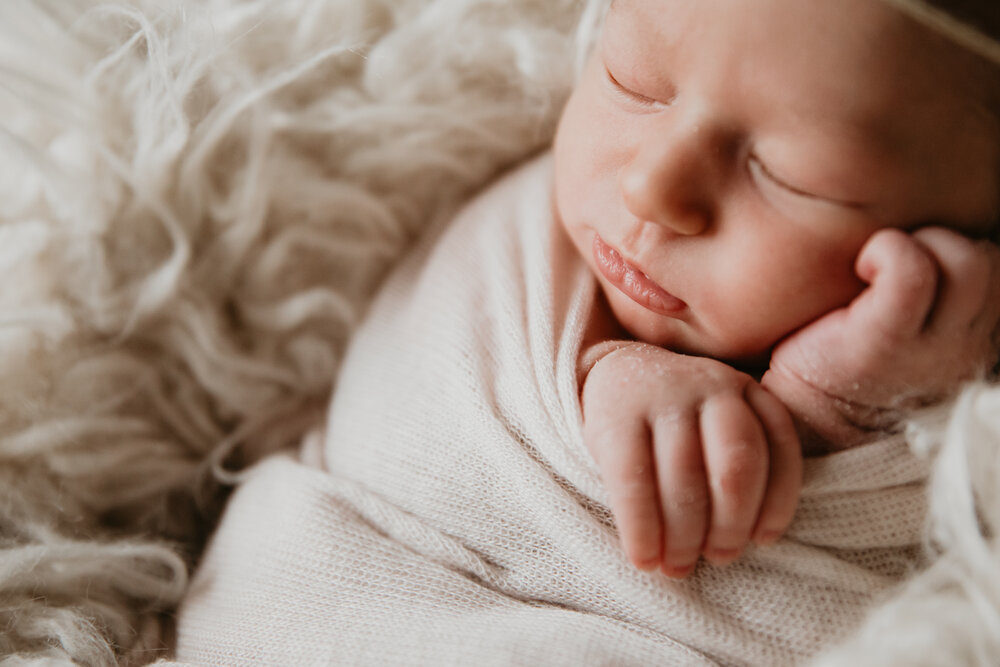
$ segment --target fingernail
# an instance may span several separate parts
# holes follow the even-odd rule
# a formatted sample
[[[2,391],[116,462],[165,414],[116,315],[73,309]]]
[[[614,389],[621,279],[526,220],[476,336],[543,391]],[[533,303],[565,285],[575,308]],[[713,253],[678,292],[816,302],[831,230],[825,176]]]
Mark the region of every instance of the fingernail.
[[[642,571],[647,572],[655,570],[659,565],[659,559],[651,559],[649,560],[639,560],[634,562],[635,567]]]
[[[696,562],[691,564],[677,567],[664,564],[661,569],[662,573],[666,576],[675,579],[683,579],[690,575],[694,570],[696,566]]]
[[[765,530],[760,532],[755,536],[754,541],[758,546],[770,546],[778,542],[782,536],[782,531],[777,531]]]
[[[742,552],[740,549],[713,549],[706,551],[705,558],[715,565],[726,565],[738,559]]]

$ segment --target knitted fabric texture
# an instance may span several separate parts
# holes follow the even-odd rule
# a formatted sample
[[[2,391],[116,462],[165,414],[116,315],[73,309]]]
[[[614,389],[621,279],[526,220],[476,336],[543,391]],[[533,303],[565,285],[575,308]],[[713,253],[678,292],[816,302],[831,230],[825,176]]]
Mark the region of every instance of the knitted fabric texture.
[[[551,664],[792,665],[801,663],[858,626],[872,600],[909,572],[916,556],[924,515],[925,469],[899,437],[808,462],[801,507],[787,538],[775,548],[753,550],[733,567],[717,568],[702,564],[690,580],[680,582],[639,572],[627,562],[613,530],[599,476],[583,444],[575,364],[597,284],[551,220],[550,159],[544,158],[516,172],[471,204],[439,240],[431,239],[390,278],[347,354],[331,410],[324,450],[326,474],[294,460],[274,460],[256,470],[234,498],[181,614],[179,658],[204,665],[279,661],[283,664]]]

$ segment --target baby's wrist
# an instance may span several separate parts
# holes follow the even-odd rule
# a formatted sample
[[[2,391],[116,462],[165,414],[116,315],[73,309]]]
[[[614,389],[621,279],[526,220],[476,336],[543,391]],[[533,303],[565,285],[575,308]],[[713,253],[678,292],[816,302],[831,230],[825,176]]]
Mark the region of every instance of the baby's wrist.
[[[901,409],[872,406],[847,400],[785,375],[769,371],[762,380],[761,384],[784,404],[793,418],[802,444],[804,455],[816,455],[851,448],[869,443],[897,431],[905,413]]]
[[[901,411],[855,405],[832,398],[826,409],[814,410],[805,410],[789,408],[798,431],[804,454],[813,455],[828,453],[868,444],[898,431],[903,418]]]
[[[591,371],[597,363],[620,350],[644,346],[647,344],[634,341],[620,340],[605,340],[585,346],[579,354],[577,364],[577,385],[582,393],[585,382]]]

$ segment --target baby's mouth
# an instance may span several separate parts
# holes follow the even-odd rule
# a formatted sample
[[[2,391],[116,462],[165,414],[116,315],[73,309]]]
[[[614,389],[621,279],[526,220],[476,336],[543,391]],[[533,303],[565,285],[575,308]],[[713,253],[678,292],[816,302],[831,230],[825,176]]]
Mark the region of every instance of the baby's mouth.
[[[602,275],[621,292],[640,305],[657,314],[668,316],[674,316],[688,307],[685,303],[665,290],[639,269],[627,262],[619,252],[604,242],[599,235],[595,234],[593,244],[593,254],[598,268]]]

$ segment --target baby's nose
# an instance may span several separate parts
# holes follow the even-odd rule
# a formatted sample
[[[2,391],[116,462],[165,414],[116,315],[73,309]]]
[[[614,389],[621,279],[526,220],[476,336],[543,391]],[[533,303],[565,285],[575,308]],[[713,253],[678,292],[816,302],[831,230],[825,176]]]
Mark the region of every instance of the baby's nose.
[[[622,169],[619,176],[619,186],[626,208],[639,220],[659,224],[678,234],[695,235],[702,233],[711,226],[716,206],[715,193],[717,180],[712,163],[718,153],[697,126],[672,127],[672,132],[666,136],[658,136],[636,148],[631,159]]]

